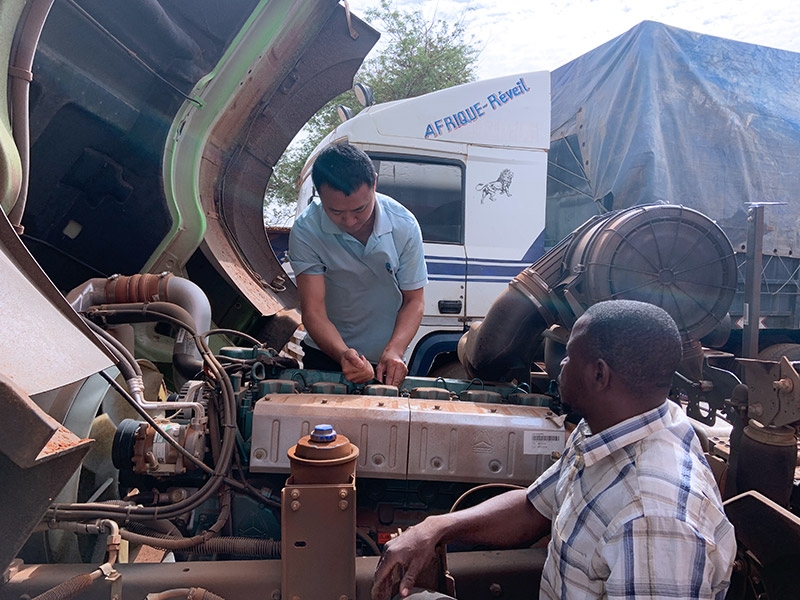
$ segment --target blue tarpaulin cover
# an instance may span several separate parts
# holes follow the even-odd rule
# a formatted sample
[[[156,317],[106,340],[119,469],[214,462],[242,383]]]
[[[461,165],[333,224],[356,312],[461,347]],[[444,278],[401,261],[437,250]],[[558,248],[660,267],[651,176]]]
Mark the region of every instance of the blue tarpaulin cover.
[[[717,222],[728,235],[736,251],[741,251],[746,241],[748,203],[786,203],[765,208],[764,253],[797,258],[800,245],[800,54],[696,33],[646,20],[618,37],[555,70],[551,75],[552,113],[548,181],[547,245],[552,245],[594,214],[654,202],[680,204],[699,210]]]

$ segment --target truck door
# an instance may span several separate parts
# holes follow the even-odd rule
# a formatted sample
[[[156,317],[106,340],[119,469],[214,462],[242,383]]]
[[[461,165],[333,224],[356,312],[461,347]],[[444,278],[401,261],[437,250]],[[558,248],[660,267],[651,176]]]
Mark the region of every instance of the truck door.
[[[415,363],[427,365],[446,344],[452,350],[454,343],[464,331],[466,268],[464,247],[465,225],[465,169],[462,161],[416,156],[369,153],[378,171],[378,191],[394,198],[414,213],[420,224],[424,242],[429,283],[425,290],[425,310],[420,330],[410,346],[415,352]]]
[[[547,151],[542,149],[511,149],[498,146],[490,147],[470,145],[468,150],[465,215],[465,242],[467,265],[465,318],[467,323],[484,318],[492,303],[507,286],[510,280],[544,254],[544,236],[547,168]]]

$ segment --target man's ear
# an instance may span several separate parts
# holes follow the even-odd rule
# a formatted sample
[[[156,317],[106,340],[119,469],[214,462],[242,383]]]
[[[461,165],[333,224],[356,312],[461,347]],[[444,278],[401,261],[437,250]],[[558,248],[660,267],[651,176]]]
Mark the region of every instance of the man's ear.
[[[607,389],[611,385],[612,373],[611,369],[607,362],[603,358],[598,358],[592,365],[592,382],[596,389],[599,390]]]

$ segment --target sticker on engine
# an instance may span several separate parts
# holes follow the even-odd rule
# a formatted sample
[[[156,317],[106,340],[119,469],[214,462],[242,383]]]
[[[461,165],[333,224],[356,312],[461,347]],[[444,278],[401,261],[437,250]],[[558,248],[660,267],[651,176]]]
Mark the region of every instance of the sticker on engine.
[[[523,454],[528,455],[548,455],[554,452],[563,452],[565,445],[564,433],[555,431],[552,432],[527,430],[523,432]]]

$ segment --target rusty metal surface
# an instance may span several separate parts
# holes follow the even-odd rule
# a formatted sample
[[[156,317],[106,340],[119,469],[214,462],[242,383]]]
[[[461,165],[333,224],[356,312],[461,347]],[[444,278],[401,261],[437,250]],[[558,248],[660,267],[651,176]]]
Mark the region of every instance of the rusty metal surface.
[[[800,378],[791,361],[784,356],[778,362],[750,359],[739,359],[739,364],[743,367],[748,388],[748,417],[764,425],[779,426],[791,424],[800,420]]]
[[[356,492],[354,483],[347,484],[287,485],[282,494],[281,528],[282,532],[281,553],[283,598],[352,598],[355,592],[355,549]]]
[[[296,290],[273,253],[263,223],[263,197],[273,167],[297,131],[331,97],[348,89],[359,66],[379,37],[379,33],[356,17],[350,20],[357,33],[356,39],[350,35],[344,8],[332,2],[318,2],[316,7],[303,3],[303,9],[313,11],[315,19],[298,30],[285,32],[248,72],[247,84],[237,88],[233,110],[226,110],[216,122],[205,149],[200,175],[202,203],[207,215],[218,214],[220,220],[208,218],[209,233],[215,227],[223,228],[252,270],[256,283],[268,286],[278,277],[283,277],[285,290],[274,294],[274,301],[285,307],[298,306]],[[222,260],[218,261],[226,270],[234,267],[239,260]],[[248,299],[266,315],[274,313],[260,308],[258,300],[248,295]],[[297,39],[310,40],[298,55]],[[206,239],[210,248],[215,239],[209,238],[207,232]],[[293,13],[301,12],[299,3]],[[228,275],[237,277],[233,269]]]
[[[29,468],[35,465],[41,451],[59,429],[60,424],[35,405],[20,388],[0,373],[0,451],[21,468]]]
[[[80,464],[93,442],[87,439],[81,439],[46,414],[18,389],[5,380],[0,380],[0,480],[2,486],[0,495],[0,572],[6,569],[38,523],[51,501],[64,486]]]
[[[122,574],[123,598],[143,598],[149,593],[175,588],[203,587],[228,600],[246,600],[280,598],[281,560],[255,560],[250,561],[233,561],[149,564],[119,564],[115,567]],[[542,547],[533,549],[471,552],[449,552],[447,556],[448,567],[456,582],[456,595],[459,600],[492,600],[499,597],[505,600],[527,600],[538,597],[539,582],[546,552]],[[0,585],[0,600],[18,600],[24,594],[35,596],[71,577],[95,569],[94,565],[26,565],[4,585]],[[373,574],[377,564],[378,557],[358,557],[356,561],[356,600],[369,600]],[[109,600],[110,584],[101,580],[96,582],[81,596],[81,600]],[[323,573],[309,573],[310,577],[326,577]]]
[[[798,552],[800,545],[800,518],[785,509],[758,492],[749,491],[725,501],[725,511],[735,529],[739,550],[730,588],[727,598],[734,600],[751,597],[745,591],[748,587],[765,591],[763,597],[774,598],[795,598],[800,584],[800,573],[797,568]]]

